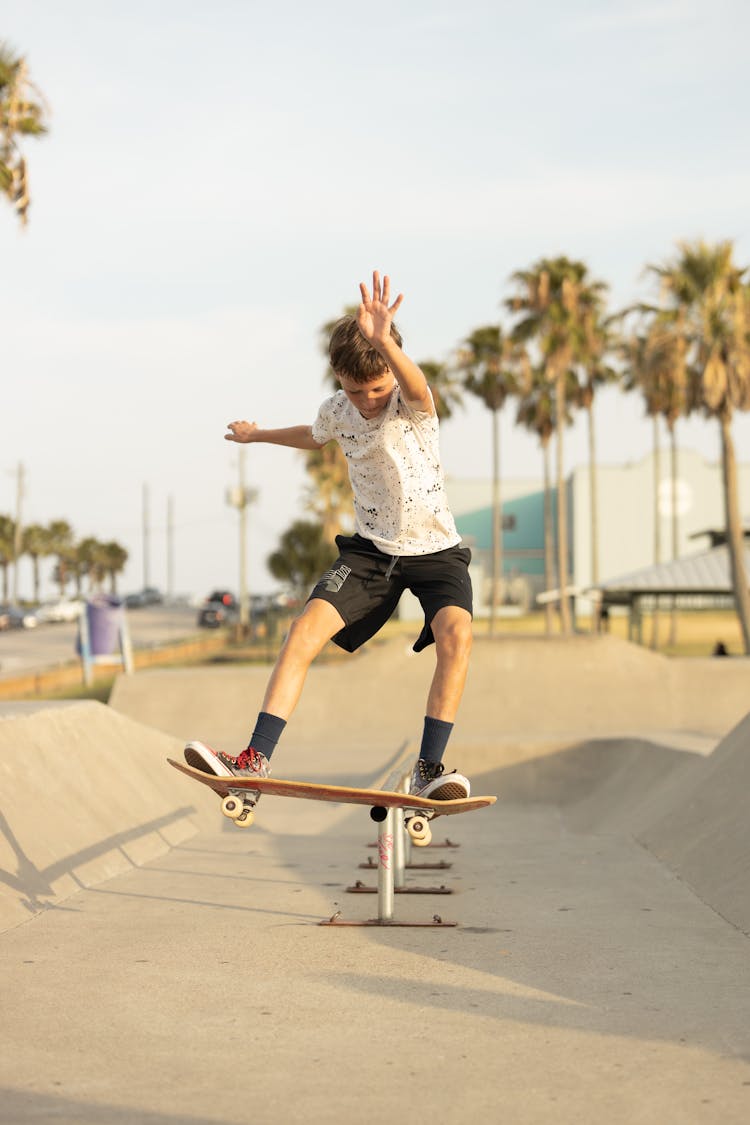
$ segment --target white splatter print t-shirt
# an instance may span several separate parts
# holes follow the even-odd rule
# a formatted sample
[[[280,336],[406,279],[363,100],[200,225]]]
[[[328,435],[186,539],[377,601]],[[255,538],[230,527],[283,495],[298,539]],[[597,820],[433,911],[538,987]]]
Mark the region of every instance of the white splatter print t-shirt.
[[[365,419],[341,390],[322,403],[312,430],[313,439],[321,445],[333,439],[338,442],[347,458],[354,499],[356,530],[362,536],[370,540],[385,554],[415,556],[439,551],[458,544],[460,540],[446,497],[438,440],[439,425],[436,415],[414,410],[403,401],[397,385],[384,411],[375,418]]]

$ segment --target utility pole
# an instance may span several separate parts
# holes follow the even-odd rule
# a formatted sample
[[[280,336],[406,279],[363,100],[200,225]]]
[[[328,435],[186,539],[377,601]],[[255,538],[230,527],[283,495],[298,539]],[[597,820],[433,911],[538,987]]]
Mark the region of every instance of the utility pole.
[[[173,497],[170,493],[167,500],[167,594],[170,602],[173,600],[175,592],[174,585],[174,567],[175,563],[174,550],[174,502]]]
[[[18,606],[19,590],[19,566],[22,548],[23,529],[22,524],[22,512],[24,493],[24,477],[25,473],[23,464],[19,461],[16,473],[16,506],[14,536],[14,567],[12,597],[12,603]]]
[[[147,588],[150,585],[149,578],[149,489],[148,484],[144,483],[142,490],[142,529],[143,551],[143,589]]]
[[[256,500],[258,495],[257,490],[246,487],[245,470],[245,449],[240,447],[238,460],[239,464],[238,487],[227,489],[227,501],[229,505],[238,509],[239,515],[239,592],[240,614],[240,628],[245,634],[250,621],[247,570],[247,507]]]

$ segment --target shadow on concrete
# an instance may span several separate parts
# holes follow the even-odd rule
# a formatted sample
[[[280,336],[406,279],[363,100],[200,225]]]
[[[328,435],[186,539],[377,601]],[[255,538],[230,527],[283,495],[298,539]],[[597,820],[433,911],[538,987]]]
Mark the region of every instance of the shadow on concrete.
[[[20,903],[33,914],[51,905],[43,900],[54,896],[53,882],[66,874],[81,888],[87,886],[75,873],[78,868],[113,851],[119,852],[129,865],[136,866],[124,850],[129,845],[153,832],[160,836],[164,829],[186,817],[194,815],[196,811],[193,806],[183,806],[169,813],[128,830],[113,834],[92,845],[63,857],[47,867],[40,869],[31,861],[21,846],[6,817],[0,812],[0,832],[8,842],[17,860],[18,866],[16,873],[0,869],[0,881],[21,896]],[[169,841],[162,837],[165,851],[170,847]]]
[[[202,900],[195,897],[185,898],[175,895],[153,895],[141,892],[115,890],[101,886],[88,889],[92,894],[143,901],[151,901],[163,903],[171,903],[206,908],[213,910],[223,910],[248,914],[265,915],[295,919],[306,923],[319,921],[316,915],[281,910],[275,907],[271,909],[262,908],[255,905],[242,905],[233,903]],[[263,882],[273,882],[268,879]],[[290,886],[290,891],[295,890]]]
[[[97,1103],[90,1103],[31,1092],[1,1088],[0,1093],[2,1120],[9,1122],[33,1121],[38,1122],[54,1121],[58,1125],[132,1125],[221,1125],[225,1118],[164,1114],[129,1106],[124,1107]]]

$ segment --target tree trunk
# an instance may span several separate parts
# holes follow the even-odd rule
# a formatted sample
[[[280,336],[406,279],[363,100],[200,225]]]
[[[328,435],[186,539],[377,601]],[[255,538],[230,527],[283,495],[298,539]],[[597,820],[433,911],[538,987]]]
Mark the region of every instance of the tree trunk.
[[[736,458],[731,429],[731,414],[727,410],[720,415],[722,454],[722,465],[728,552],[730,561],[731,576],[736,608],[741,630],[745,655],[750,655],[750,591],[744,561],[744,545],[743,530],[740,516]]]
[[[489,632],[494,635],[498,605],[501,595],[503,570],[502,549],[502,511],[500,485],[500,411],[492,410],[492,450],[493,464],[492,487],[492,578]]]
[[[674,561],[678,558],[679,550],[679,519],[677,497],[678,464],[675,423],[672,421],[668,423],[670,438],[670,469],[671,491],[671,517],[672,539],[672,560]],[[672,600],[669,643],[673,648],[677,642],[677,609],[675,596]]]
[[[658,414],[653,415],[653,461],[654,471],[653,476],[654,562],[656,566],[661,562],[661,518],[659,502],[659,491],[661,480],[659,438],[659,425]],[[652,650],[657,651],[659,646],[659,602],[658,597],[654,597],[653,604],[651,646]]]
[[[591,559],[591,584],[596,587],[599,582],[598,502],[598,488],[595,433],[595,425],[592,400],[587,407],[588,417],[589,463],[590,509]]]
[[[39,556],[33,554],[32,559],[33,580],[34,600],[35,604],[38,604],[40,600],[40,587]]]
[[[553,529],[551,478],[549,462],[549,444],[546,440],[543,444],[544,517],[544,560],[545,590],[550,591],[554,586],[555,579],[554,572],[554,554]],[[548,636],[552,633],[553,613],[553,605],[548,600],[545,604],[545,629]]]
[[[557,502],[557,543],[560,620],[562,634],[566,636],[571,635],[571,613],[568,595],[566,591],[568,584],[568,539],[567,516],[567,498],[564,474],[563,439],[565,425],[566,371],[564,370],[556,377],[556,410]]]

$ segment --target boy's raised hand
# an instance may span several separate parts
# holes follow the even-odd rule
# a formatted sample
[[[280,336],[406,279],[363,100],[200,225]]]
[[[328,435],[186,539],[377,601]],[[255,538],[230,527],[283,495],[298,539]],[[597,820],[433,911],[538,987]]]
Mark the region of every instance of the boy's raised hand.
[[[227,429],[231,432],[224,434],[225,440],[241,443],[248,443],[253,441],[255,432],[259,429],[256,422],[251,423],[244,421],[235,421],[227,424]]]
[[[386,274],[381,281],[379,271],[373,271],[372,297],[364,283],[360,283],[361,303],[358,308],[357,319],[359,330],[368,342],[375,347],[390,340],[390,328],[395,313],[403,301],[402,293],[390,305],[390,279]]]

